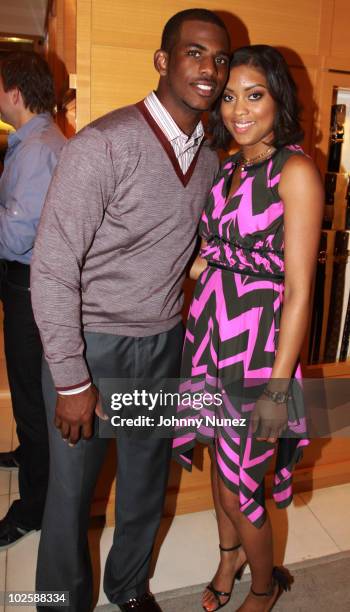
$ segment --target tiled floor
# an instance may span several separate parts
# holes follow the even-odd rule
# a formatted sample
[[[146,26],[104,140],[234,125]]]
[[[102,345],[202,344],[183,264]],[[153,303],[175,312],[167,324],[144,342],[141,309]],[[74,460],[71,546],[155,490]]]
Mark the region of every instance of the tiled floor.
[[[268,502],[274,530],[276,561],[288,564],[331,554],[350,549],[350,524],[349,517],[350,495],[350,484],[316,490],[312,493],[295,495],[294,503],[286,510],[277,510],[272,502]],[[215,515],[213,510],[175,517],[170,525],[169,520],[164,520],[162,526],[166,536],[159,554],[151,585],[152,590],[157,593],[202,583],[210,579],[214,572],[218,561],[218,547]],[[33,533],[6,552],[0,552],[0,591],[19,590],[32,590],[34,586],[35,566],[39,537],[39,533]],[[0,450],[5,450],[16,445],[16,439],[9,398],[0,396]],[[0,472],[0,518],[4,515],[11,501],[18,496],[18,486],[17,473]],[[112,541],[112,528],[105,528],[102,533],[97,531],[90,533],[91,552],[96,559],[100,555],[102,568]],[[14,607],[4,608],[0,604],[0,612],[21,612],[24,608]],[[101,589],[98,604],[103,604],[107,601]],[[27,612],[34,612],[34,608],[26,607]]]

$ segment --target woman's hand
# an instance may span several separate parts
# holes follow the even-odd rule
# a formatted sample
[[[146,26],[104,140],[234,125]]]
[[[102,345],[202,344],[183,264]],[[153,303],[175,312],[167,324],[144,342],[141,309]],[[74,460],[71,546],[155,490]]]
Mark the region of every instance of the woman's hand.
[[[189,272],[189,277],[193,280],[197,280],[202,272],[206,269],[207,265],[207,260],[204,259],[199,256],[197,256],[192,265]]]
[[[198,254],[194,260],[189,270],[188,274],[189,278],[193,280],[197,280],[202,272],[206,269],[207,265],[207,260],[204,259]],[[200,246],[199,251],[200,252],[205,248],[207,247],[207,243],[202,237]]]
[[[287,426],[288,422],[288,413],[286,403],[277,403],[262,395],[256,403],[251,416],[252,428],[252,434],[255,434],[258,430],[258,436],[256,439],[259,441],[266,441],[271,443],[275,443]]]

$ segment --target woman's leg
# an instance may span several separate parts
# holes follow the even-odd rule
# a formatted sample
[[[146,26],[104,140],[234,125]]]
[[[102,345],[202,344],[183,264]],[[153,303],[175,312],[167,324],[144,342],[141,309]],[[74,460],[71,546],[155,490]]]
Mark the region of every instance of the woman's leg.
[[[273,556],[272,533],[270,520],[267,513],[265,523],[259,528],[256,528],[240,510],[238,496],[231,492],[226,486],[222,480],[218,477],[217,483],[221,506],[226,514],[231,520],[235,528],[246,555],[251,570],[252,580],[252,589],[257,592],[261,593],[270,592],[272,585]],[[270,596],[262,597],[256,597],[250,592],[243,604],[239,609],[239,612],[261,612],[268,609],[276,596],[278,588],[276,585]]]
[[[240,543],[240,539],[236,529],[232,521],[222,507],[219,494],[218,476],[214,449],[210,447],[209,451],[211,458],[211,476],[212,490],[218,526],[220,547],[225,548],[231,548]],[[236,571],[245,563],[246,557],[242,547],[233,551],[221,551],[218,569],[212,581],[214,588],[219,591],[230,592]],[[202,604],[209,612],[218,609],[218,602],[213,593],[206,589],[203,594]],[[220,602],[223,604],[229,599],[226,597],[220,597]]]

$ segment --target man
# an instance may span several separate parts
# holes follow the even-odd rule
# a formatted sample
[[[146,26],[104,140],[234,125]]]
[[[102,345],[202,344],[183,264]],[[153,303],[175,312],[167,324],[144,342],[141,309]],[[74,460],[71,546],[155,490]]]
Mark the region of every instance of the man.
[[[9,135],[3,173],[0,182],[0,258],[2,262],[2,297],[4,313],[4,334],[6,362],[14,414],[20,446],[14,453],[0,453],[0,467],[9,469],[19,467],[19,485],[20,499],[13,502],[5,518],[0,521],[0,549],[6,548],[22,538],[31,530],[40,529],[48,483],[48,441],[45,408],[42,395],[41,376],[42,347],[39,334],[33,315],[30,296],[30,266],[33,246],[39,219],[48,188],[59,154],[65,140],[53,121],[52,114],[55,104],[53,80],[46,61],[36,53],[18,52],[8,56],[2,61],[0,69],[0,114],[3,120],[14,127],[16,131]]]
[[[87,127],[65,147],[45,205],[37,240],[32,275],[33,305],[53,383],[47,369],[44,384],[50,427],[50,482],[38,559],[37,590],[70,590],[69,612],[87,612],[91,605],[91,572],[86,533],[92,492],[105,451],[106,441],[92,436],[94,413],[103,416],[97,401],[99,378],[157,379],[178,377],[182,344],[181,308],[182,300],[181,287],[187,265],[194,249],[198,221],[218,165],[216,156],[203,141],[202,112],[209,109],[222,90],[228,74],[229,37],[224,25],[216,15],[206,10],[194,9],[177,13],[164,28],[161,49],[155,53],[154,62],[160,77],[157,91],[138,104],[112,112]],[[116,534],[105,568],[104,588],[109,599],[124,611],[159,612],[160,608],[148,590],[148,574],[153,544],[161,517],[169,467],[171,441],[163,439],[141,439],[122,434],[118,439]]]

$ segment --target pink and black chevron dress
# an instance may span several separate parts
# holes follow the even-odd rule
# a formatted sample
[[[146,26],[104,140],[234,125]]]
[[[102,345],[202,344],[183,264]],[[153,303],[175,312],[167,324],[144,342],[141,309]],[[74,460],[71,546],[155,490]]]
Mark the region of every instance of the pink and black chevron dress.
[[[187,394],[209,393],[214,398],[215,391],[220,391],[221,406],[214,402],[201,407],[180,403],[177,413],[177,423],[173,445],[173,455],[187,470],[192,468],[192,451],[196,441],[215,442],[217,466],[220,476],[230,490],[239,495],[240,509],[256,527],[262,526],[265,518],[264,491],[264,478],[272,456],[276,453],[273,496],[278,507],[285,507],[292,501],[292,470],[302,453],[302,447],[308,444],[306,429],[299,367],[295,370],[288,409],[288,429],[276,445],[256,440],[250,433],[249,416],[271,373],[277,347],[284,288],[284,246],[283,203],[277,191],[283,165],[291,155],[305,155],[299,146],[287,146],[276,151],[270,159],[255,164],[242,172],[240,185],[232,196],[228,197],[233,173],[239,158],[237,154],[226,160],[213,186],[200,223],[200,234],[208,244],[201,254],[208,262],[208,266],[198,279],[188,318],[183,354],[181,394]],[[236,425],[238,421],[247,425]]]

